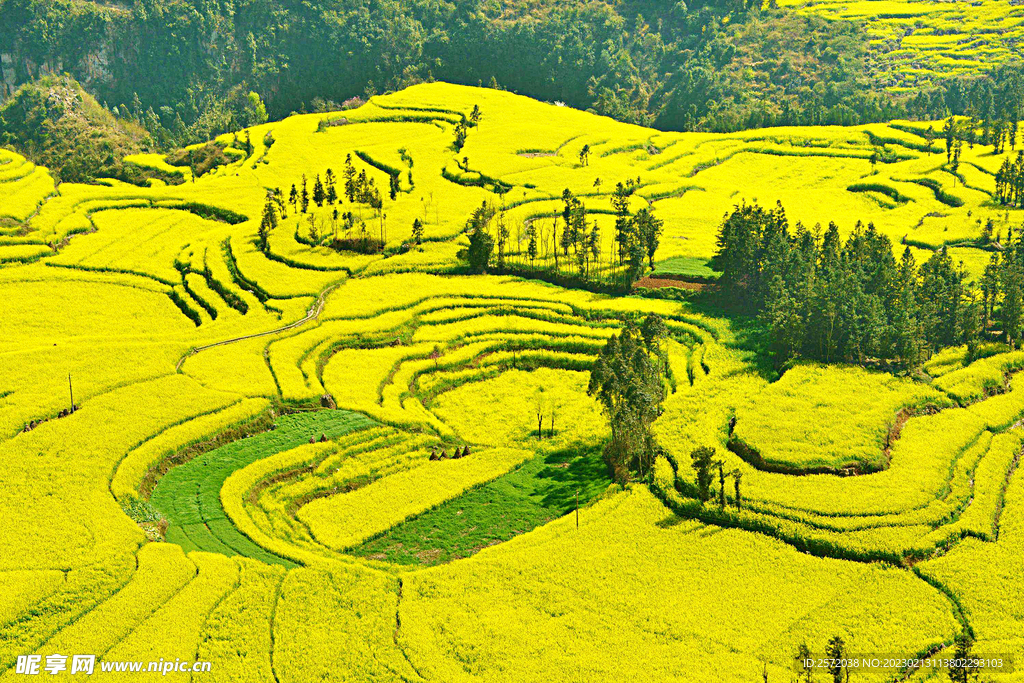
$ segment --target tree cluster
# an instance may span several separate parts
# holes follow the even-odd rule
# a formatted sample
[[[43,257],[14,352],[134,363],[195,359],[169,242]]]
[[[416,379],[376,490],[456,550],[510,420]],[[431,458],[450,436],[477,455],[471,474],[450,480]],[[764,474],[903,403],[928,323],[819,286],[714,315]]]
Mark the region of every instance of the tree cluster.
[[[962,267],[956,267],[945,248],[934,253],[919,269],[908,247],[897,262],[890,239],[869,224],[866,228],[859,224],[844,243],[834,222],[823,233],[818,225],[812,232],[798,223],[793,233],[781,204],[772,209],[743,204],[727,216],[720,227],[717,252],[711,265],[721,272],[720,292],[742,312],[757,316],[766,329],[768,340],[778,364],[798,355],[826,362],[874,363],[896,368],[912,367],[943,346],[963,344],[976,345],[984,325],[982,301],[968,285]]]
[[[591,261],[599,259],[601,246],[599,228],[596,221],[588,227],[586,205],[567,188],[563,190],[562,232],[558,241],[564,258],[569,261],[569,252],[572,251],[572,258],[581,277],[589,278]],[[554,253],[557,264],[558,254],[557,248]]]
[[[309,210],[311,201],[319,208],[325,205],[334,206],[340,200],[336,187],[337,178],[332,169],[327,168],[323,182],[319,174],[316,174],[311,193],[309,189],[307,177],[304,173],[298,186],[293,183],[288,195],[288,202],[296,213],[307,214]]]
[[[654,421],[661,412],[661,406],[666,394],[665,378],[671,375],[663,345],[667,332],[664,320],[652,313],[639,324],[630,317],[619,335],[611,337],[592,366],[587,394],[597,398],[609,419],[612,437],[605,448],[604,454],[617,480],[626,482],[632,473],[642,478],[650,473],[659,449],[651,428]]]
[[[288,195],[288,202],[297,213],[308,213],[310,200],[318,208],[340,204],[343,197],[353,204],[364,204],[379,212],[385,205],[376,181],[367,175],[365,168],[356,174],[351,155],[347,155],[345,159],[344,178],[344,195],[339,195],[337,185],[339,178],[330,167],[322,180],[318,173],[314,177],[311,194],[309,188],[309,182],[304,172],[299,184],[293,183]]]
[[[699,500],[703,503],[709,502],[712,498],[714,493],[713,488],[715,469],[717,469],[719,482],[718,503],[723,509],[727,503],[726,495],[727,479],[732,478],[734,490],[734,503],[738,509],[742,509],[742,494],[741,490],[742,472],[738,469],[726,472],[724,461],[715,458],[715,448],[706,446],[702,446],[693,450],[690,455],[696,478],[697,492]]]
[[[566,188],[562,194],[562,211],[555,216],[547,230],[543,218],[533,218],[519,226],[518,234],[514,237],[508,224],[504,208],[490,208],[481,224],[484,214],[475,214],[467,228],[473,251],[480,259],[485,254],[489,261],[493,256],[498,270],[531,273],[546,272],[563,284],[599,283],[628,289],[653,265],[663,227],[663,221],[655,216],[653,208],[647,205],[634,214],[631,209],[631,196],[640,183],[632,179],[624,183],[619,183],[612,201],[616,211],[616,240],[612,249],[602,248],[601,230],[597,220],[591,220],[584,200]],[[473,272],[482,272],[486,264],[470,263]],[[463,259],[469,255],[470,250],[462,250]]]
[[[319,245],[329,236],[334,235],[330,245],[336,249],[353,250],[362,253],[376,253],[382,250],[385,242],[385,229],[382,196],[373,178],[368,176],[365,169],[357,173],[350,153],[345,160],[342,178],[335,174],[332,168],[328,168],[323,178],[317,173],[310,190],[309,178],[304,173],[299,183],[293,183],[288,194],[287,202],[297,214],[306,215],[308,242],[313,245]],[[380,222],[380,237],[371,237],[365,221],[352,210],[338,212],[345,199],[354,205],[367,205],[373,210]],[[326,206],[334,208],[325,216],[311,212],[311,201],[318,209]],[[282,218],[286,216],[286,205],[282,197],[277,204]],[[422,224],[417,228],[414,224],[414,239],[422,240]],[[344,183],[340,195],[338,187],[343,177]],[[356,235],[351,234],[358,224],[359,229]],[[339,229],[345,234],[339,239]]]
[[[980,313],[982,329],[996,331],[1012,347],[1016,348],[1024,342],[1024,244],[1023,227],[1015,233],[1012,229],[1008,230],[1007,238],[1002,250],[992,254],[989,262],[986,266],[978,286],[981,309]]]
[[[459,251],[457,256],[467,262],[471,273],[481,274],[486,272],[489,265],[494,248],[494,239],[489,232],[488,224],[495,213],[493,207],[485,201],[472,214],[466,223],[466,229],[469,239],[468,247]]]
[[[996,198],[1002,205],[1018,208],[1024,207],[1024,150],[1018,152],[1016,158],[1012,161],[1008,156],[1003,162],[995,176]]]
[[[619,263],[627,266],[628,278],[631,285],[642,275],[645,257],[650,267],[654,268],[654,258],[660,243],[663,221],[654,216],[653,207],[643,207],[635,215],[630,212],[630,198],[639,184],[639,178],[635,182],[631,180],[626,183],[617,183],[611,202],[616,215],[615,234]]]
[[[851,665],[849,647],[841,635],[835,635],[828,641],[823,657],[828,660],[825,668],[832,683],[848,683],[851,671],[855,670]],[[814,680],[813,674],[816,667],[812,665],[813,656],[810,649],[806,643],[802,643],[797,649],[794,659],[795,668],[799,675],[799,680],[809,683]],[[767,672],[764,679],[767,680]]]
[[[377,211],[381,210],[383,206],[382,196],[373,178],[368,176],[364,168],[356,173],[350,153],[346,157],[344,172],[345,182],[345,195],[349,202],[365,204]],[[392,200],[394,197],[394,192],[392,192]]]

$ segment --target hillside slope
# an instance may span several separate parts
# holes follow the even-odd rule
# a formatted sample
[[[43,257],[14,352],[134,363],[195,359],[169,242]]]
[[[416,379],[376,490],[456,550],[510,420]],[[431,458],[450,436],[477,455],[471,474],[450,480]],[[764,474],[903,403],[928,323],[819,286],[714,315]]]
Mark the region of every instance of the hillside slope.
[[[768,10],[749,0],[699,0],[687,3],[542,0],[538,2],[466,0],[450,3],[415,0],[386,3],[359,2],[343,7],[327,2],[243,3],[236,12],[189,0],[161,0],[129,8],[86,2],[3,0],[0,11],[0,54],[5,54],[0,100],[17,86],[47,72],[67,70],[109,107],[151,109],[164,129],[184,142],[175,117],[188,126],[222,107],[234,88],[259,92],[275,119],[294,111],[319,111],[350,99],[436,78],[471,85],[491,83],[538,99],[563,102],[623,120],[675,130],[732,130],[778,124],[875,122],[908,115],[942,117],[944,78],[963,72],[948,61],[930,65],[929,89],[939,93],[932,104],[908,110],[908,97],[887,90],[892,64],[876,40],[871,46],[863,21],[834,12]],[[927,12],[942,13],[938,5],[929,5]]]
[[[796,127],[727,134],[662,132],[492,89],[429,82],[383,96],[343,113],[295,115],[218,138],[224,163],[196,177],[157,154],[132,155],[130,163],[180,174],[180,184],[60,183],[13,151],[0,150],[0,606],[0,679],[16,681],[18,656],[94,652],[100,661],[209,661],[209,680],[346,681],[708,681],[789,680],[801,645],[818,654],[838,634],[853,652],[949,655],[954,637],[973,634],[979,651],[1022,655],[1019,570],[1024,524],[1020,467],[1024,353],[995,344],[945,350],[911,378],[837,364],[800,363],[779,377],[769,373],[744,321],[723,317],[701,301],[603,294],[506,274],[468,274],[459,254],[471,225],[505,240],[503,256],[525,268],[576,270],[590,258],[615,269],[615,187],[623,182],[628,212],[652,211],[666,221],[654,262],[682,258],[702,264],[713,251],[722,214],[744,200],[783,205],[808,227],[836,219],[845,237],[863,220],[928,256],[943,245],[972,263],[999,249],[977,221],[991,218],[997,234],[1021,223],[1022,211],[994,204],[991,173],[1014,152],[964,146],[958,176],[924,124],[901,121],[857,127]],[[580,496],[579,517],[569,506],[575,454],[599,451],[609,432],[605,414],[587,388],[593,362],[633,318],[657,314],[665,325],[664,359],[673,374],[653,430],[661,447],[651,473]],[[460,503],[500,486],[523,463],[565,485],[557,519],[520,522],[511,508],[498,535],[487,516],[432,532],[404,565],[353,550],[444,507],[463,520],[485,506]],[[713,446],[726,480],[717,503],[698,501],[692,452]],[[585,207],[587,250],[561,244],[565,188]],[[478,535],[464,559],[429,566],[460,529]],[[353,244],[379,237],[384,251],[361,253],[329,246],[336,234]],[[841,477],[852,458],[872,462],[872,471]],[[330,168],[338,197],[317,200]],[[929,680],[896,665],[884,677]],[[181,671],[141,679],[192,680]]]
[[[124,156],[148,150],[152,143],[148,133],[142,128],[117,119],[70,77],[52,75],[22,86],[0,108],[0,143],[13,147],[49,169],[62,180],[69,182],[91,182],[100,176],[136,182],[143,177],[138,168],[124,162]]]

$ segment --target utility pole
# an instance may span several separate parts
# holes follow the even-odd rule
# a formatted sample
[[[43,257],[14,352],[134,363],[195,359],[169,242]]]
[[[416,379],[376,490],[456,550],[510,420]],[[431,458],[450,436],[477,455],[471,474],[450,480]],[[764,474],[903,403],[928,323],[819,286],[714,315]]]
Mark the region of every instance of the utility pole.
[[[720,506],[724,509],[726,505],[725,483],[724,462],[719,460],[718,464],[720,484]]]
[[[576,500],[576,527],[578,530],[579,526],[579,507],[578,496],[579,492],[577,488],[575,496]]]
[[[71,403],[71,410],[72,414],[76,410],[74,401],[73,396],[73,389],[71,376],[70,372],[68,376],[69,384],[69,391]]]

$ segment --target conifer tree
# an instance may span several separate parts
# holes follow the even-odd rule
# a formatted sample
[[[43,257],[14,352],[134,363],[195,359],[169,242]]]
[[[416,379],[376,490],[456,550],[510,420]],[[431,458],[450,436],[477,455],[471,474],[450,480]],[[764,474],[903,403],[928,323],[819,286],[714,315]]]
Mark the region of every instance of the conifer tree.
[[[829,660],[828,670],[834,683],[843,683],[848,677],[846,662],[848,655],[845,642],[841,637],[837,635],[830,639],[826,648],[825,657]]]
[[[615,225],[615,237],[618,248],[618,256],[620,265],[624,263],[628,250],[630,223],[630,193],[621,181],[616,186],[611,201],[616,216]]]
[[[324,181],[326,193],[326,202],[332,206],[337,202],[338,198],[336,187],[336,181],[337,179],[331,168],[327,168],[325,175],[325,181]]]
[[[344,172],[345,180],[345,195],[350,203],[356,202],[356,172],[352,161],[351,154],[346,155]]]
[[[271,193],[268,193],[264,207],[260,225],[258,229],[258,246],[265,254],[269,248],[269,238],[271,231],[277,227],[278,221],[276,210],[276,204]]]
[[[318,173],[315,178],[312,196],[314,202],[318,207],[322,207],[327,195]]]

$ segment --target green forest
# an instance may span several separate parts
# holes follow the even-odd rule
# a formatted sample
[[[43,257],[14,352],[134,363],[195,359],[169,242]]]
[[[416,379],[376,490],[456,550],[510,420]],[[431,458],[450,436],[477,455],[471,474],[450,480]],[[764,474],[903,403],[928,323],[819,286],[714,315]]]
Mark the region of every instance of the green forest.
[[[890,93],[876,76],[882,65],[872,52],[863,25],[765,7],[751,0],[704,0],[656,2],[650,0],[566,2],[394,0],[198,2],[194,0],[140,0],[128,6],[68,0],[3,0],[0,4],[0,53],[12,56],[2,69],[9,86],[30,81],[45,71],[67,72],[120,117],[144,125],[161,144],[183,144],[256,123],[246,105],[247,92],[259,93],[271,118],[352,106],[371,95],[430,80],[496,87],[664,130],[726,131],[776,125],[856,124],[904,117],[933,118],[984,108],[994,93],[998,105],[1008,106],[1008,91],[1020,92],[1019,72],[1003,74],[994,85],[979,86],[974,78],[945,78],[915,93]]]

